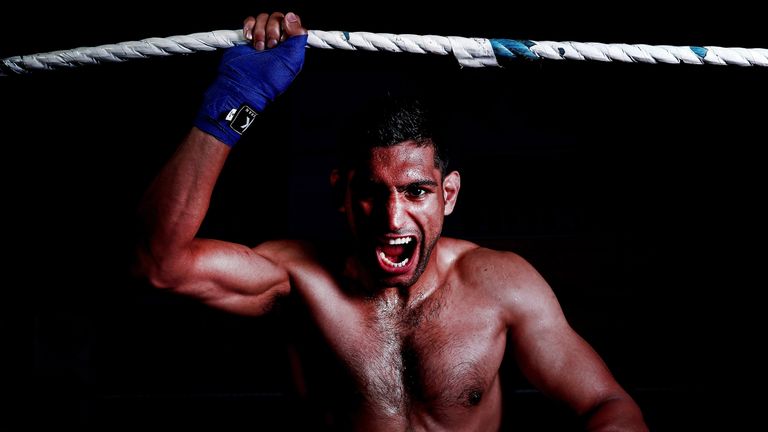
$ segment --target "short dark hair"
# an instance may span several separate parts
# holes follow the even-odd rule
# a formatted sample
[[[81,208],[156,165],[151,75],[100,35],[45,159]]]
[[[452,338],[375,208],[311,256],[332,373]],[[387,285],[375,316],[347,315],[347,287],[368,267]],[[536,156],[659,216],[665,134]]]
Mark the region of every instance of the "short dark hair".
[[[344,172],[356,167],[369,159],[371,150],[378,147],[391,147],[406,141],[412,141],[418,146],[431,146],[434,150],[434,163],[444,177],[447,171],[448,156],[436,126],[436,121],[431,110],[427,109],[426,105],[418,99],[387,96],[373,100],[361,110],[351,121],[345,129],[340,141],[340,169]]]

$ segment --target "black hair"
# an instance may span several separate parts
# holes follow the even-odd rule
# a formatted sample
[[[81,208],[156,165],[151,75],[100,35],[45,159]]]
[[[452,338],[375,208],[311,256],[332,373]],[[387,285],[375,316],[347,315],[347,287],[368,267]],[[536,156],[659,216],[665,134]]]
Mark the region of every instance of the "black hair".
[[[391,147],[406,141],[412,141],[418,146],[431,146],[434,150],[434,163],[444,177],[448,166],[448,155],[442,143],[443,139],[439,136],[433,111],[427,108],[426,104],[416,99],[387,96],[372,101],[354,116],[347,125],[340,141],[340,171],[345,172],[357,167],[369,159],[371,150],[378,147]]]

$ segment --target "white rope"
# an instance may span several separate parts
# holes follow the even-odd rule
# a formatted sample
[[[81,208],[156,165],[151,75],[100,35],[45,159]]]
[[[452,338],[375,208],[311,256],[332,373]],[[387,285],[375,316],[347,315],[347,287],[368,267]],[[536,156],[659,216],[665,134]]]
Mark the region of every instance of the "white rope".
[[[751,49],[743,48],[668,46],[539,41],[527,41],[404,34],[400,35],[380,33],[328,31],[310,30],[307,44],[314,48],[439,54],[443,55],[454,54],[461,65],[471,67],[498,66],[497,57],[522,57],[532,59],[613,61],[626,62],[708,64],[750,66],[768,66],[768,49],[755,48]],[[164,38],[154,38],[95,47],[87,47],[37,54],[11,57],[0,60],[0,75],[18,74],[36,70],[49,70],[105,62],[121,62],[129,59],[192,53],[198,51],[210,51],[248,42],[243,38],[241,30],[221,30],[210,32]]]
[[[542,58],[554,60],[583,60],[631,62],[656,64],[661,63],[711,64],[718,65],[757,66],[768,67],[768,49],[726,48],[713,46],[701,47],[707,52],[703,57],[696,54],[691,47],[662,45],[656,46],[641,44],[613,44],[568,42],[536,41],[530,49],[533,53]]]

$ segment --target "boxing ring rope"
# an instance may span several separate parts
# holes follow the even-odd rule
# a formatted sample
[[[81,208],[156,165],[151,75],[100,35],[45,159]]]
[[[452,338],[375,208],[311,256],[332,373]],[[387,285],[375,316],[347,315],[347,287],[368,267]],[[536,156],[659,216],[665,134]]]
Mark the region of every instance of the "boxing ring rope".
[[[421,35],[309,30],[308,46],[313,48],[353,50],[399,52],[446,55],[453,54],[461,66],[472,67],[499,66],[499,59],[556,60],[588,60],[605,62],[706,64],[768,67],[768,48],[729,48],[713,46],[681,46],[634,44],[617,44],[452,37]],[[107,62],[121,62],[131,59],[194,53],[198,51],[211,51],[249,42],[242,36],[242,30],[221,30],[162,38],[150,38],[137,41],[11,57],[0,60],[0,76],[25,73],[38,70],[51,70]]]

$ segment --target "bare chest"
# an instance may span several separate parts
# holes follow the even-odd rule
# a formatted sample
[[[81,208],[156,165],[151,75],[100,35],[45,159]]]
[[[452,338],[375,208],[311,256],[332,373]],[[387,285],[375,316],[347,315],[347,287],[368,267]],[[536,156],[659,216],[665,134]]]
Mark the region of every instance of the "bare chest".
[[[489,392],[494,383],[503,356],[505,344],[505,330],[493,308],[484,307],[478,299],[463,299],[449,294],[425,301],[420,307],[408,310],[374,301],[353,301],[333,311],[319,309],[318,323],[335,352],[350,372],[365,406],[377,415],[407,417],[415,411],[426,411],[433,415],[459,412],[483,405],[491,396]]]

